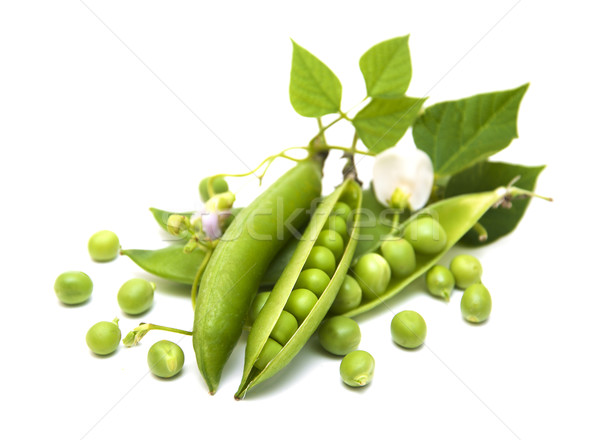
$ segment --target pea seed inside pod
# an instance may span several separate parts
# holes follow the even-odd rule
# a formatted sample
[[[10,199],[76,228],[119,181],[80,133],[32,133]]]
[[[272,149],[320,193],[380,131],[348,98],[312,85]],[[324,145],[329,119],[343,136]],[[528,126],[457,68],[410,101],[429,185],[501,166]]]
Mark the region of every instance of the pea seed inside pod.
[[[305,319],[318,301],[317,297],[314,293],[307,289],[296,289],[291,292],[284,309],[292,314],[296,318],[299,323]]]
[[[253,365],[259,370],[263,370],[266,366],[282,349],[282,345],[270,338],[268,338],[260,354]]]
[[[369,253],[362,256],[353,268],[352,274],[358,283],[362,291],[364,300],[369,301],[377,299],[386,289],[391,279],[391,270],[389,264],[381,255],[373,253]]]
[[[332,210],[331,215],[334,215],[342,217],[345,221],[347,221],[350,215],[352,210],[351,209],[346,203],[342,202],[336,202]]]
[[[325,225],[325,229],[333,230],[339,233],[342,237],[346,243],[349,237],[347,229],[347,225],[346,220],[340,216],[336,215],[337,216],[330,216]]]
[[[314,293],[319,298],[325,290],[330,281],[329,276],[323,271],[319,269],[313,268],[309,268],[311,269],[306,269],[301,272],[296,282],[294,289],[307,289]]]
[[[329,310],[331,314],[340,315],[360,305],[362,298],[362,291],[360,285],[354,278],[349,275],[346,275],[333,303]]]
[[[334,274],[336,267],[336,260],[334,254],[330,250],[323,246],[314,246],[311,251],[304,265],[305,269],[313,268],[320,269],[326,273],[330,278]]]
[[[298,323],[295,317],[290,313],[284,310],[283,310],[273,329],[272,329],[270,337],[277,342],[279,342],[282,346],[286,344],[298,328]]]
[[[248,325],[252,325],[266,302],[271,292],[266,290],[265,292],[261,292],[256,295],[250,308],[248,315]]]
[[[410,243],[406,240],[397,237],[393,239],[384,241],[381,245],[381,251],[384,257],[389,264],[394,277],[401,278],[411,274],[416,270],[416,257],[414,249]]]
[[[344,250],[344,240],[340,234],[334,230],[327,229],[320,232],[318,237],[315,243],[315,246],[323,246],[329,249],[334,255],[336,262],[339,262],[343,254]]]
[[[414,248],[419,253],[428,255],[440,253],[446,245],[447,237],[445,230],[437,221],[431,217],[419,217],[408,224],[405,230],[404,237]]]

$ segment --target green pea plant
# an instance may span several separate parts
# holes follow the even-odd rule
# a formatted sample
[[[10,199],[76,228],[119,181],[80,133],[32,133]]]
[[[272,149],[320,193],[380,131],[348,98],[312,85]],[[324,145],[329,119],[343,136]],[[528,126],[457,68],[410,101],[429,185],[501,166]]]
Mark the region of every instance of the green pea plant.
[[[316,119],[317,131],[305,146],[288,148],[263,160],[256,169],[244,174],[219,174],[202,178],[198,189],[205,207],[199,212],[173,212],[150,208],[156,222],[177,240],[159,250],[127,249],[120,251],[150,274],[190,286],[194,318],[191,332],[144,322],[127,334],[122,342],[127,347],[135,345],[151,330],[164,330],[191,336],[197,364],[211,394],[216,393],[224,367],[243,331],[248,331],[243,372],[236,399],[244,398],[250,389],[280,372],[316,332],[324,352],[343,357],[340,367],[341,380],[350,387],[363,387],[372,381],[375,361],[368,352],[358,349],[362,337],[357,323],[351,318],[378,306],[424,275],[430,295],[447,301],[455,288],[465,290],[460,307],[465,320],[475,324],[487,320],[491,312],[491,294],[481,282],[482,265],[469,254],[456,257],[448,269],[438,263],[457,242],[474,247],[490,244],[513,231],[524,215],[543,166],[530,166],[490,161],[492,155],[508,147],[517,136],[517,114],[528,84],[508,90],[482,94],[424,107],[427,98],[406,95],[413,74],[407,35],[378,43],[363,54],[358,63],[366,84],[366,98],[348,111],[341,108],[342,84],[330,68],[294,41],[289,91],[291,105],[300,116]],[[297,163],[244,208],[237,207],[226,179],[257,175],[260,183],[272,162],[281,157]],[[398,312],[390,324],[391,339],[406,350],[422,346],[428,329],[424,319],[415,310]],[[150,370],[159,377],[173,377],[181,371],[184,361],[182,349],[168,341],[160,341],[147,353]],[[126,314],[145,314],[153,304],[154,285],[138,278],[123,285],[118,295],[118,305]],[[54,290],[64,303],[82,303],[91,295],[92,281],[82,273],[61,274]],[[331,194],[321,195],[324,165],[332,151],[342,151],[344,164],[341,182]],[[97,261],[111,261],[119,242],[114,234],[104,230],[90,239],[90,256]],[[106,342],[88,333],[88,344],[94,353],[112,353],[118,328],[115,322],[102,324],[102,331],[110,334]],[[355,131],[349,146],[329,145],[325,132],[338,123],[350,123]],[[373,180],[364,186],[359,178],[355,160],[356,155],[374,156]],[[396,146],[410,128],[416,149]],[[306,157],[298,159],[291,152],[303,151]],[[281,220],[290,226],[282,231]]]

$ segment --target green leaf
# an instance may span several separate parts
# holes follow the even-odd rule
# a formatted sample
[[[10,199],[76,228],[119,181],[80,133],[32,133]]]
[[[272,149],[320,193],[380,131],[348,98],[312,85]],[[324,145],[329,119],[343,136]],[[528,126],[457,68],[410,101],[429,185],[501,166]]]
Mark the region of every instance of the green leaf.
[[[412,69],[408,42],[409,36],[399,37],[384,41],[370,48],[360,59],[359,64],[366,84],[368,96],[376,98],[394,98],[401,97],[407,91],[412,75]]]
[[[520,102],[529,85],[527,84],[515,89],[478,95],[459,100],[440,103],[427,108],[424,113],[417,119],[413,128],[413,136],[416,146],[425,152],[431,157],[437,176],[452,175],[486,158],[508,146],[512,140],[517,137],[517,116]]]
[[[394,145],[400,140],[407,130],[413,123],[426,99],[427,98],[415,98],[404,96],[402,98],[392,99],[385,99],[375,98],[356,115],[352,122],[361,140],[370,151],[378,153]]]
[[[488,162],[484,161],[477,164],[452,177],[447,186],[445,196],[450,197],[461,194],[476,192],[484,192],[502,186],[508,185],[515,177],[521,176],[515,185],[523,189],[533,191],[538,177],[545,166],[530,167],[498,162]],[[479,234],[472,229],[463,237],[462,242],[469,245],[479,246],[491,243],[513,231],[517,226],[529,205],[530,199],[513,199],[511,202],[512,206],[508,209],[501,207],[489,210],[478,222],[486,229],[488,237],[483,243],[479,239]]]
[[[327,114],[335,113],[340,111],[342,87],[338,78],[326,65],[308,51],[292,41],[293,45],[293,53],[289,92],[291,103],[296,112],[305,117],[320,117]]]

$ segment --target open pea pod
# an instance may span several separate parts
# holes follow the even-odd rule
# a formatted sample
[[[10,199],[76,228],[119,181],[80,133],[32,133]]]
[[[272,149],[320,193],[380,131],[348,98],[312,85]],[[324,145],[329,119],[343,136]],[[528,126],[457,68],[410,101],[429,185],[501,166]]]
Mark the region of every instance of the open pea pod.
[[[290,260],[273,289],[252,327],[248,337],[245,355],[245,362],[241,384],[234,398],[240,399],[245,396],[248,390],[274,375],[286,366],[303,347],[325,317],[339,290],[351,263],[357,245],[358,225],[358,215],[354,214],[349,225],[349,236],[342,255],[329,282],[315,304],[290,338],[276,355],[260,370],[255,365],[277,322],[300,275],[320,233],[323,230],[336,202],[342,200],[351,206],[353,214],[359,210],[362,200],[362,193],[358,184],[352,180],[346,180],[317,207]]]
[[[431,205],[418,212],[402,223],[398,231],[400,235],[408,224],[418,216],[429,215],[436,219],[446,232],[447,238],[446,246],[439,252],[432,255],[416,254],[416,268],[411,274],[401,278],[392,278],[385,291],[375,299],[361,304],[355,308],[345,313],[344,316],[353,317],[370,310],[383,303],[388,299],[394,296],[436,264],[478,221],[489,209],[512,197],[519,196],[531,196],[531,192],[514,187],[500,187],[493,191],[462,195],[442,200]]]

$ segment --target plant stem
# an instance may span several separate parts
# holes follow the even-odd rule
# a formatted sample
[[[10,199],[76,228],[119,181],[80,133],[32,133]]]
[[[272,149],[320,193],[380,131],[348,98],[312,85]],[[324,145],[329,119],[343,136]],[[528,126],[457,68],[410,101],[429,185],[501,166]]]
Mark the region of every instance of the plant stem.
[[[212,254],[212,249],[210,249],[205,255],[196,273],[192,287],[191,292],[192,307],[195,309],[198,290],[201,277],[205,269]]]

